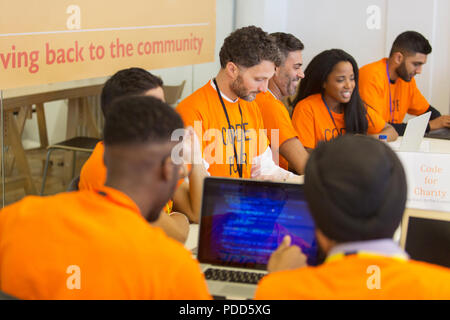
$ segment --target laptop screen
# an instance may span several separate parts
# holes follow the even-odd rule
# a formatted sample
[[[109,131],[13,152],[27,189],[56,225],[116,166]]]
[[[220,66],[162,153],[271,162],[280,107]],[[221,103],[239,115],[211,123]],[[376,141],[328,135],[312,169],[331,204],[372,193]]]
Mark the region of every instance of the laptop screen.
[[[317,245],[315,237],[314,224],[304,197],[303,185],[238,179],[214,178],[205,179],[200,227],[198,254],[198,258],[201,263],[208,263],[216,265],[260,269],[266,269],[270,255],[279,245],[285,235],[291,235],[292,243],[298,245],[307,256],[309,265],[315,265],[317,257]]]
[[[412,259],[439,265],[446,267],[450,267],[450,213],[446,212],[429,211],[408,209],[402,224],[402,246]]]

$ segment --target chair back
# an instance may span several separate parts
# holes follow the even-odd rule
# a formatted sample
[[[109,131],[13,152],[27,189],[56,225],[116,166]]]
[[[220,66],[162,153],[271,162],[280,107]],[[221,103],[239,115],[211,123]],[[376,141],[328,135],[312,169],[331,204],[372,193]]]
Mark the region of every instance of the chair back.
[[[164,94],[167,105],[168,104],[174,107],[177,105],[182,95],[186,80],[183,80],[181,84],[179,85],[163,85]]]

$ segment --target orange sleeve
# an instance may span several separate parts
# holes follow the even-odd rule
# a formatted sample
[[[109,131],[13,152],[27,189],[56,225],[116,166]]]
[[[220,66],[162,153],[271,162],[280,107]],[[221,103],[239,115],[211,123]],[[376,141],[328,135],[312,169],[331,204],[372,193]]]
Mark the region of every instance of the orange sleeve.
[[[359,89],[360,95],[362,99],[366,104],[374,109],[381,116],[384,121],[389,121],[390,110],[389,109],[389,98],[386,94],[387,89],[385,90],[384,86],[385,86],[384,82],[387,78],[385,79],[378,74],[374,69],[374,65],[367,65],[360,69],[359,80]]]
[[[386,125],[386,121],[384,121],[382,117],[372,108],[371,107],[367,107],[367,111],[368,129],[367,133],[370,134],[374,134],[378,133],[382,131]]]
[[[316,141],[314,123],[314,115],[310,106],[304,103],[304,100],[301,100],[296,106],[293,113],[292,119],[292,123],[297,133],[300,140],[304,147],[313,149],[316,145]]]
[[[269,91],[265,93],[261,93],[257,95],[256,101],[260,109],[264,124],[264,126],[267,130],[267,135],[272,145],[272,130],[278,130],[278,146],[280,146],[286,141],[294,137],[297,137],[297,133],[294,128],[290,119],[288,111],[281,101],[277,100]]]
[[[410,114],[416,115],[420,115],[424,113],[428,110],[429,106],[428,102],[417,87],[416,83],[414,78],[413,78],[410,83],[412,92],[411,101],[407,112]]]
[[[104,145],[102,140],[96,146],[94,150],[88,159],[83,166],[80,173],[79,190],[91,190],[98,189],[103,186],[106,181],[107,172],[105,167],[103,158],[104,154]]]

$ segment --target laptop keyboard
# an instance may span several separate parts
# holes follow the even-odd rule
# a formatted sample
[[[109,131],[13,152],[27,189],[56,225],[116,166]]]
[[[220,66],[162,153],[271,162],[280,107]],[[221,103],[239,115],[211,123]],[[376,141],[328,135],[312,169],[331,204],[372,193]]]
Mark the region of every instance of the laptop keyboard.
[[[265,274],[261,273],[249,272],[238,271],[219,269],[209,268],[204,272],[206,280],[213,280],[220,281],[233,282],[249,284],[257,284],[259,281]]]

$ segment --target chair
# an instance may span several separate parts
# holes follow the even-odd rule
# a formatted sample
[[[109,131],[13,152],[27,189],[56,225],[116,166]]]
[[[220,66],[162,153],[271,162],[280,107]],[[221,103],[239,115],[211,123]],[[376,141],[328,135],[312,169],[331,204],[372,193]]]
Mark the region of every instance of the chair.
[[[186,80],[183,80],[181,84],[172,86],[167,85],[163,85],[164,94],[167,105],[168,104],[174,107],[177,105],[182,95],[183,90],[186,82]]]
[[[64,150],[73,152],[72,171],[72,180],[75,175],[76,152],[86,152],[91,153],[94,149],[96,145],[101,139],[96,138],[79,136],[48,146],[47,151],[48,149],[43,178],[40,195],[43,196],[44,192],[48,169],[50,157],[51,153],[55,150]]]

